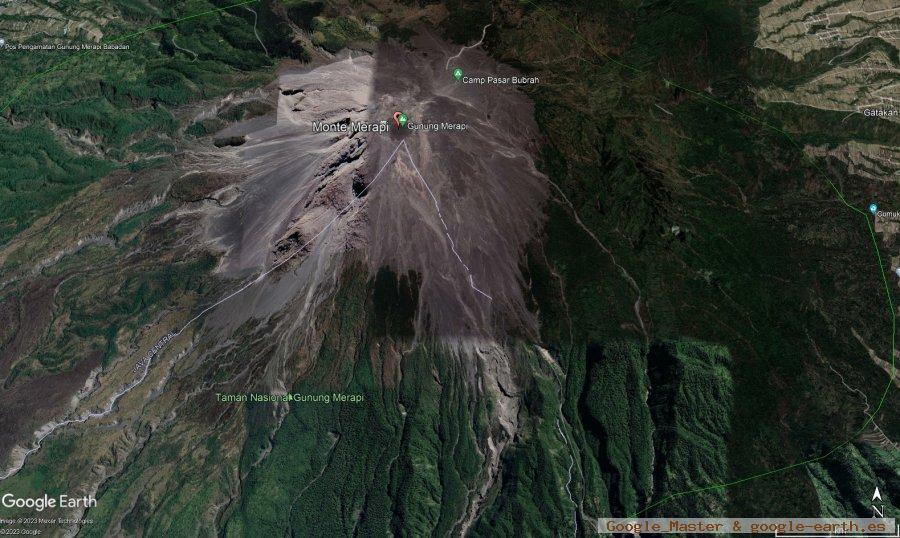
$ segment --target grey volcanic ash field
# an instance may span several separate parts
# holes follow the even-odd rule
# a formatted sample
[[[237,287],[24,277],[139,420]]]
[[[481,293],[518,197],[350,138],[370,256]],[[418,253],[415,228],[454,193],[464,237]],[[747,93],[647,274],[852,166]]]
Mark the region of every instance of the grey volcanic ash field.
[[[108,528],[121,530],[136,503],[150,503],[152,511],[166,509],[147,497],[147,489],[193,492],[209,476],[219,476],[207,494],[198,525],[241,526],[254,484],[273,469],[285,469],[285,449],[312,473],[307,477],[295,476],[289,488],[305,491],[332,468],[320,458],[334,458],[374,434],[387,447],[401,442],[404,421],[437,420],[431,405],[407,399],[406,390],[461,407],[453,420],[464,426],[452,440],[466,455],[457,474],[464,479],[445,508],[447,528],[468,529],[477,519],[499,474],[501,455],[520,427],[521,392],[515,371],[559,368],[538,348],[520,342],[538,333],[536,317],[526,306],[527,283],[521,271],[525,246],[541,231],[547,186],[532,160],[537,136],[530,102],[512,85],[467,85],[454,80],[447,62],[460,50],[424,33],[408,46],[385,42],[371,55],[357,53],[321,62],[312,68],[286,68],[270,87],[230,98],[196,112],[195,122],[248,103],[268,106],[272,112],[232,124],[209,137],[187,145],[176,169],[137,176],[133,181],[171,181],[164,192],[190,190],[190,200],[157,219],[151,239],[164,242],[131,259],[149,262],[215,256],[205,293],[155,314],[151,324],[141,328],[107,369],[93,369],[68,406],[58,406],[56,418],[42,424],[19,418],[21,432],[33,423],[40,433],[22,436],[8,461],[9,481],[24,480],[60,439],[71,440],[86,459],[85,472],[72,471],[73,489],[103,497]],[[222,398],[250,394],[354,394],[350,404],[319,408],[305,402],[240,406]],[[473,48],[451,60],[474,75],[513,73]],[[313,124],[348,124],[390,122],[386,132],[315,132]],[[162,463],[147,458],[165,445],[180,458]],[[394,111],[406,112],[411,124],[402,130],[391,123]],[[278,437],[294,435],[312,435],[299,447]],[[386,470],[398,463],[395,456],[377,463]],[[352,494],[358,504],[371,484]],[[316,421],[296,431],[302,416]],[[278,529],[302,523],[273,522]],[[428,127],[453,123],[454,130]]]
[[[417,38],[414,49],[394,44],[381,45],[374,57],[358,55],[296,74],[281,74],[275,125],[246,133],[246,144],[232,150],[221,167],[247,174],[244,193],[227,206],[210,210],[208,231],[226,253],[221,268],[227,275],[246,276],[278,262],[322,231],[307,249],[292,281],[312,295],[332,292],[327,281],[340,271],[340,259],[348,249],[364,253],[371,275],[384,266],[399,274],[416,273],[421,283],[416,330],[431,334],[488,336],[497,332],[535,335],[534,319],[525,308],[519,264],[524,243],[535,234],[541,222],[541,206],[547,194],[546,183],[534,167],[531,153],[536,134],[530,102],[512,85],[463,84],[455,81],[444,65],[455,51],[435,38]],[[314,133],[312,122],[337,123],[391,121],[388,133]],[[511,72],[477,50],[467,50],[459,60],[473,76]],[[404,111],[413,124],[465,123],[466,130],[397,129],[390,119],[395,111]],[[269,284],[262,284],[252,307],[264,311],[298,291],[279,288],[275,297],[262,297]],[[328,225],[348,204],[352,209]],[[240,316],[252,311],[240,308]]]

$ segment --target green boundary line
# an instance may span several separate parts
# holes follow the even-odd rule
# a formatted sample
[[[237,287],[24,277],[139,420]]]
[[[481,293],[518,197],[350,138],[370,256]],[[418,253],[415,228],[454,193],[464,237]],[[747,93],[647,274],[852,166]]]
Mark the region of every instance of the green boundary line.
[[[877,405],[859,429],[848,439],[832,447],[829,451],[816,457],[728,482],[672,493],[661,499],[630,515],[626,519],[633,518],[678,497],[718,489],[722,489],[783,472],[828,458],[837,451],[851,443],[868,428],[882,407],[892,387],[896,374],[896,316],[890,287],[885,271],[872,220],[867,212],[854,206],[847,201],[842,193],[812,157],[807,155],[800,144],[787,132],[747,113],[715,99],[705,93],[688,88],[666,78],[662,78],[666,85],[677,88],[693,96],[706,101],[784,136],[806,159],[821,175],[836,194],[841,203],[864,218],[871,237],[881,276],[884,284],[891,320],[891,375]],[[611,57],[596,47],[584,36],[532,0],[521,0],[532,5],[586,44],[591,50],[610,62],[639,75],[654,74]]]
[[[181,22],[208,15],[223,12],[238,7],[258,2],[261,0],[243,0],[243,1],[226,6],[188,15],[168,22],[156,24],[137,31],[108,40],[100,39],[101,44],[112,44],[117,43],[138,37],[152,31],[176,25]],[[92,52],[93,51],[82,51],[32,76],[20,85],[0,108],[0,114],[6,111],[24,92],[30,86],[35,82],[59,70]]]

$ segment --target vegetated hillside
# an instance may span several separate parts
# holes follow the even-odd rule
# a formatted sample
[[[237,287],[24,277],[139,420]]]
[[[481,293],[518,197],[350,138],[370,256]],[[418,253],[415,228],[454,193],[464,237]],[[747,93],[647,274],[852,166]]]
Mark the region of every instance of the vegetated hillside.
[[[606,484],[627,484],[594,505],[600,513],[623,516],[662,500],[651,513],[758,515],[777,513],[820,514],[829,503],[803,467],[720,490],[665,500],[665,494],[731,481],[818,456],[854,436],[867,418],[863,411],[884,394],[890,379],[873,363],[850,329],[866,332],[862,339],[880,357],[891,356],[891,320],[881,269],[865,219],[845,206],[828,183],[830,179],[854,207],[865,208],[870,199],[898,200],[896,184],[856,176],[840,162],[812,162],[803,155],[804,144],[838,145],[853,139],[896,145],[900,133],[882,121],[787,106],[759,108],[752,93],[763,78],[786,70],[785,59],[770,73],[768,57],[750,50],[756,33],[757,7],[743,2],[714,3],[618,2],[598,9],[588,2],[541,2],[493,10],[495,26],[489,33],[489,50],[543,80],[530,90],[546,140],[542,168],[558,187],[542,249],[532,257],[533,288],[542,316],[545,345],[557,351],[586,413],[567,406],[569,420],[589,418],[605,438],[612,423],[633,438],[648,427],[647,411],[625,411],[593,387],[602,378],[617,378],[624,395],[660,373],[632,357],[631,373],[593,373],[596,352],[629,335],[639,348],[632,315],[610,306],[613,297],[641,294],[641,312],[653,342],[678,337],[716,344],[730,360],[691,373],[690,416],[727,443],[703,443],[692,449],[713,467],[698,474],[666,427],[653,433],[656,451],[656,473],[634,458],[626,476],[615,458],[638,440],[585,445],[585,456]],[[877,445],[900,437],[895,394],[890,392],[875,420],[887,438],[862,437],[861,442]],[[597,267],[606,247],[637,284],[633,287],[615,266]],[[677,383],[680,367],[659,378],[665,383]],[[481,3],[460,3],[461,13],[473,13]],[[886,272],[888,245],[878,239]],[[670,404],[649,404],[658,417]],[[885,468],[874,455],[866,465]],[[871,424],[861,433],[877,434]]]
[[[225,9],[229,3],[200,1],[184,3],[44,3],[20,2],[3,9],[0,25],[8,47],[1,49],[0,106],[0,268],[4,347],[0,363],[7,411],[0,420],[6,426],[1,445],[8,451],[18,436],[55,417],[93,369],[103,367],[131,349],[128,335],[140,334],[163,310],[181,301],[192,301],[216,285],[199,281],[215,264],[206,253],[179,251],[172,229],[157,222],[167,211],[189,201],[172,188],[173,204],[165,200],[179,171],[178,153],[184,146],[183,125],[209,101],[269,82],[276,62],[302,54],[279,17],[265,4]],[[107,43],[127,46],[127,50],[19,50],[20,45],[58,45],[67,47]],[[261,112],[227,104],[214,108],[230,122]],[[192,186],[199,198],[213,190],[211,185]],[[142,248],[161,249],[157,255],[147,257]],[[44,398],[37,406],[29,394]],[[161,23],[185,18],[172,26]]]
[[[113,5],[73,3],[56,3],[49,7],[37,2],[20,2],[0,15],[0,31],[9,45],[0,51],[4,76],[0,77],[1,135],[6,141],[0,154],[3,171],[0,187],[0,245],[76,192],[115,167],[147,157],[149,140],[172,141],[179,137],[179,109],[185,105],[239,91],[269,81],[274,63],[283,58],[299,58],[303,50],[292,44],[283,21],[273,14],[266,3],[258,3],[193,17],[231,4],[222,1],[134,2]],[[13,50],[12,45],[49,45],[74,46],[104,44],[127,45],[127,50]],[[154,153],[168,155],[173,147],[156,144]],[[157,28],[128,39],[121,39],[152,26]],[[163,22],[189,18],[172,26],[158,26]],[[57,28],[59,21],[69,21],[70,25]]]

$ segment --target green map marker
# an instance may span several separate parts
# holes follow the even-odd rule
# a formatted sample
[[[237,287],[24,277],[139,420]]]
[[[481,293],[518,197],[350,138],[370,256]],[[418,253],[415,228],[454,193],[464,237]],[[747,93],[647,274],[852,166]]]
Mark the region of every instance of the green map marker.
[[[397,119],[398,122],[401,128],[405,126],[408,120],[408,118],[406,114],[401,112]]]
[[[463,70],[458,67],[453,70],[453,76],[457,81],[461,80],[461,79],[463,75]]]

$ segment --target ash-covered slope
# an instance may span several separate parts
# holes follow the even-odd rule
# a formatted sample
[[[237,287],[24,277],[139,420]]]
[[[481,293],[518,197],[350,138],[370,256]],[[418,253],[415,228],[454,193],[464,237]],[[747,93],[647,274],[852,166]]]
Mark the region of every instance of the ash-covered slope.
[[[44,469],[65,467],[63,487],[98,497],[98,507],[63,512],[93,517],[95,525],[65,530],[90,535],[119,534],[176,535],[195,532],[253,536],[263,531],[303,533],[316,526],[336,532],[456,534],[472,527],[496,493],[503,455],[524,426],[540,427],[559,493],[553,509],[573,523],[562,470],[574,462],[568,452],[550,451],[563,441],[556,420],[539,425],[523,414],[525,386],[541,378],[539,391],[551,398],[558,390],[558,369],[527,339],[538,334],[534,316],[525,305],[524,246],[539,233],[547,190],[530,153],[536,132],[529,103],[513,86],[472,89],[455,84],[445,64],[453,48],[429,37],[410,46],[384,45],[373,57],[355,55],[299,72],[284,72],[265,101],[276,104],[274,114],[238,123],[191,148],[170,180],[175,192],[191,191],[140,239],[156,245],[157,261],[205,256],[203,268],[214,285],[158,314],[106,368],[96,369],[80,397],[60,419],[47,423],[34,439],[24,439],[10,464],[6,486],[31,492]],[[464,132],[391,131],[386,133],[314,132],[313,123],[382,122],[395,107],[405,110],[413,120],[469,124]],[[471,71],[510,71],[475,52]],[[390,81],[410,67],[419,74],[399,86]],[[61,449],[71,454],[65,463],[55,459]]]
[[[453,79],[448,62],[458,50],[426,33],[413,39],[413,50],[388,42],[378,50],[373,92],[374,117],[389,117],[393,110],[404,111],[414,123],[427,125],[421,129],[401,129],[389,139],[381,137],[372,141],[379,155],[388,154],[399,139],[405,143],[404,154],[394,178],[373,193],[368,210],[372,225],[370,264],[373,268],[388,265],[401,273],[413,270],[421,275],[422,285],[418,325],[421,330],[444,337],[537,336],[536,320],[526,309],[522,291],[525,286],[520,267],[525,244],[536,236],[543,221],[543,206],[549,186],[534,164],[537,134],[531,102],[514,84],[463,84]],[[464,63],[467,77],[511,76],[516,73],[477,50],[465,52]],[[442,123],[466,124],[466,130],[427,130]]]
[[[445,66],[453,48],[429,36],[407,46],[385,45],[371,58],[347,59],[297,75],[282,76],[276,126],[247,134],[247,143],[228,158],[250,177],[242,197],[209,217],[225,249],[225,271],[263,257],[279,268],[210,315],[207,334],[222,342],[233,331],[251,331],[258,348],[235,343],[253,375],[239,375],[218,385],[223,392],[270,391],[318,395],[347,390],[369,403],[326,411],[324,424],[315,418],[321,404],[298,403],[279,406],[276,412],[248,415],[248,442],[241,448],[245,486],[218,514],[228,532],[243,532],[262,521],[275,533],[320,524],[342,533],[357,525],[387,531],[443,534],[468,530],[482,513],[498,480],[502,455],[522,426],[523,386],[542,375],[548,395],[557,391],[551,367],[535,346],[516,341],[537,335],[536,318],[527,310],[522,270],[525,245],[539,233],[547,187],[532,161],[536,128],[528,100],[513,86],[469,88],[454,81]],[[312,123],[382,122],[396,110],[403,110],[414,122],[468,124],[463,131],[396,129],[383,133],[312,133]],[[472,73],[511,74],[511,70],[473,52]],[[296,498],[274,501],[259,497],[272,487],[286,487],[303,484]],[[308,428],[319,431],[298,454],[287,441]],[[347,84],[370,80],[368,105],[360,104],[361,88],[342,93]],[[338,488],[326,475],[344,473],[364,481]],[[563,442],[555,421],[545,425],[548,447]],[[372,506],[379,490],[393,515],[387,519]],[[356,508],[351,514],[330,514],[336,502]],[[554,453],[560,469],[573,463],[570,454]],[[431,502],[412,493],[422,487],[431,491]],[[375,446],[366,446],[369,435],[381,439]],[[566,496],[555,499],[561,512]]]

